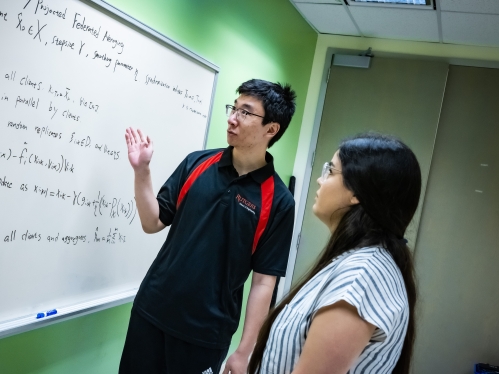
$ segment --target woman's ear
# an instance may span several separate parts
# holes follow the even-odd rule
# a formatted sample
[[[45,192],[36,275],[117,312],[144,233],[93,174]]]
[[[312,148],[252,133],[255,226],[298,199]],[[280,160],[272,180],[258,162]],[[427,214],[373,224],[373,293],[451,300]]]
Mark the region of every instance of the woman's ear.
[[[350,201],[351,205],[356,205],[360,203],[356,196],[354,195],[352,196]]]

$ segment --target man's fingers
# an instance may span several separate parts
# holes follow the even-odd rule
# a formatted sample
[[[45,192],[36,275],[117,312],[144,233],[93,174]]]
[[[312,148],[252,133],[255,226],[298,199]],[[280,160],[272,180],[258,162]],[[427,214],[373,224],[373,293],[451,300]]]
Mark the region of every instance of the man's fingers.
[[[140,144],[141,140],[139,135],[135,129],[131,127],[129,129],[129,134],[131,135],[132,139],[132,145],[135,144]]]
[[[140,138],[134,128],[131,127],[127,129],[127,133],[128,133],[130,139],[130,143],[132,146],[136,144],[140,144]]]
[[[131,132],[131,128],[127,128],[125,132],[125,136],[127,143],[128,146],[130,146],[134,144],[134,140],[133,135]]]
[[[140,129],[137,129],[138,137],[139,135],[140,141],[141,143],[145,143],[146,141],[146,137]]]

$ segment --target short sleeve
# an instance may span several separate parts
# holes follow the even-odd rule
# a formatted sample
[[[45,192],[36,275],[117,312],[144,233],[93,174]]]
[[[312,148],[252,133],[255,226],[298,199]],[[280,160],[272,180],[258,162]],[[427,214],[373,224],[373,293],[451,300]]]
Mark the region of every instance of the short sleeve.
[[[331,305],[343,299],[356,308],[361,318],[377,327],[382,333],[378,332],[379,340],[383,341],[394,331],[408,309],[405,288],[400,274],[397,269],[395,264],[387,263],[384,259],[372,256],[367,259],[346,261],[331,273],[320,295],[314,308],[313,313],[326,306]]]
[[[262,237],[255,252],[252,256],[252,270],[262,274],[280,276],[285,276],[292,236],[294,220],[294,200],[291,204],[277,213],[271,221],[269,226]]]
[[[181,189],[187,177],[188,172],[187,169],[187,158],[182,161],[182,162],[163,185],[157,195],[157,199],[159,206],[159,218],[164,225],[168,226],[172,224],[176,212],[176,206],[178,197]]]

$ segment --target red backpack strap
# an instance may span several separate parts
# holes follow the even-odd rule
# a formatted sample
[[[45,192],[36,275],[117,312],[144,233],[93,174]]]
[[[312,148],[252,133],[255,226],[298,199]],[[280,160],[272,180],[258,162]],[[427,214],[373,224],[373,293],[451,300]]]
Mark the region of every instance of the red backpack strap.
[[[220,152],[207,159],[197,166],[191,174],[187,179],[182,188],[179,195],[177,202],[177,210],[185,196],[192,185],[199,176],[207,169],[212,165],[220,160],[222,156],[223,152]]]
[[[254,253],[257,247],[259,241],[267,225],[269,219],[273,201],[274,193],[274,178],[275,177],[271,176],[261,184],[261,200],[262,198],[260,216],[254,238],[252,250],[252,254]]]

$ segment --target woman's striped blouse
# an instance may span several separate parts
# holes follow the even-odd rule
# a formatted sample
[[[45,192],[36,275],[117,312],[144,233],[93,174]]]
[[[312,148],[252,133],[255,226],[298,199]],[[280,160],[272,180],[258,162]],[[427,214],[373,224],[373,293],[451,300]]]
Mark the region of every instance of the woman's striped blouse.
[[[350,374],[391,373],[400,355],[407,328],[409,314],[407,296],[402,275],[390,254],[382,247],[369,247],[346,252],[338,257],[330,264],[311,279],[296,295],[277,317],[271,329],[262,360],[261,373],[270,374],[278,374],[291,373],[298,361],[307,337],[314,315],[319,309],[343,300],[354,306],[361,317],[376,327],[370,341],[349,371]]]

